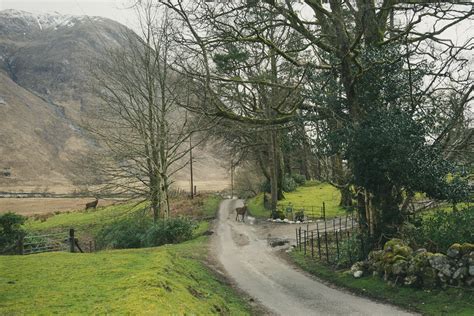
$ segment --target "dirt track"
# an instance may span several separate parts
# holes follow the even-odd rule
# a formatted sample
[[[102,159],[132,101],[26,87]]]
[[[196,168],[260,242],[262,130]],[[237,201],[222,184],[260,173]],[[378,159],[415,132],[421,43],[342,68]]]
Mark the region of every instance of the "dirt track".
[[[280,315],[411,315],[395,307],[375,302],[326,286],[315,279],[295,269],[278,257],[276,250],[267,245],[267,238],[271,230],[268,225],[255,225],[252,220],[247,220],[247,223],[235,222],[234,208],[242,205],[242,200],[226,200],[221,203],[219,214],[219,219],[213,241],[214,243],[215,255],[227,274],[239,288],[255,299],[272,313]],[[295,226],[291,226],[291,232]]]

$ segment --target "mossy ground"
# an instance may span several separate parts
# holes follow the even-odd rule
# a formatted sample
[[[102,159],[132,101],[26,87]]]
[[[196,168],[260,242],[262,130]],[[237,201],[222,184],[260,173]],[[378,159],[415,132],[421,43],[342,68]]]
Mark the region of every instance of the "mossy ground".
[[[237,295],[235,291],[208,269],[204,263],[208,252],[208,238],[201,234],[209,229],[210,221],[201,220],[194,233],[195,239],[184,243],[153,248],[102,251],[94,253],[67,253],[63,252],[47,253],[24,256],[0,256],[0,315],[55,314],[133,314],[174,315],[195,314],[203,315],[220,314],[244,315],[251,313],[248,304]],[[53,231],[73,227],[84,230],[99,229],[119,217],[143,210],[144,205],[124,204],[102,208],[92,211],[73,212],[55,215],[42,222],[30,220],[26,229],[33,232]],[[215,216],[221,198],[210,196],[197,203],[193,213],[204,217]]]
[[[427,315],[474,315],[474,291],[452,287],[445,290],[440,289],[434,290],[429,290],[417,289],[399,286],[390,286],[378,277],[364,277],[356,279],[350,274],[331,269],[324,265],[317,262],[297,251],[293,251],[290,255],[291,260],[304,269],[320,278],[338,286],[346,288],[355,293],[384,301]]]
[[[104,251],[90,254],[48,253],[26,256],[0,256],[0,315],[20,314],[155,314],[159,315],[210,314],[249,314],[249,309],[245,302],[237,296],[233,290],[215,276],[202,262],[207,251],[206,237],[201,237],[182,244],[143,249]]]
[[[284,209],[291,203],[294,210],[298,210],[304,207],[305,214],[314,217],[322,217],[322,212],[321,212],[323,201],[325,204],[325,215],[329,218],[343,215],[346,213],[345,209],[339,206],[341,196],[339,190],[327,183],[322,183],[315,181],[307,181],[303,186],[299,186],[295,191],[286,193],[284,199],[278,202],[278,207]],[[268,218],[271,212],[263,207],[263,193],[262,193],[248,200],[248,206],[251,214],[256,217],[263,218]]]

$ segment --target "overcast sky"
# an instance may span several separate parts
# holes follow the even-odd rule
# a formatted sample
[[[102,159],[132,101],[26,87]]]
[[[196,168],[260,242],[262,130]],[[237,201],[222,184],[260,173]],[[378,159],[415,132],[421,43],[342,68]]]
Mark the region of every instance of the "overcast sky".
[[[137,19],[134,11],[126,8],[135,2],[132,0],[0,0],[0,10],[9,9],[16,9],[34,13],[47,13],[56,12],[64,14],[79,15],[102,16],[115,20],[137,31],[139,30]],[[474,37],[474,21],[468,20],[461,24],[452,28],[443,35],[459,43]],[[428,29],[432,26],[428,19],[423,27]]]

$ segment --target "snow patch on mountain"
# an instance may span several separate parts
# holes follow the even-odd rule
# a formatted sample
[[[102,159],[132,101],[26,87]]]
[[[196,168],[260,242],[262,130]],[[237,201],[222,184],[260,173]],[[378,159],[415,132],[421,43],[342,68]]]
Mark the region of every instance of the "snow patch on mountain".
[[[42,31],[48,29],[52,29],[56,30],[61,27],[72,27],[79,23],[90,21],[97,21],[101,19],[100,17],[78,16],[71,15],[61,14],[57,12],[49,13],[40,13],[36,14],[19,10],[9,9],[0,11],[0,18],[9,19],[17,19],[22,21],[31,26],[37,26],[38,29]]]

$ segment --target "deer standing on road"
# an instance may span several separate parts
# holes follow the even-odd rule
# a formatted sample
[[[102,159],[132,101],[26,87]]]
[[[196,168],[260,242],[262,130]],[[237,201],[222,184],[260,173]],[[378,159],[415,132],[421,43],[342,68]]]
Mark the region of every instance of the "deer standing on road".
[[[96,208],[98,204],[98,200],[96,197],[95,201],[94,201],[87,203],[86,204],[85,210],[89,209],[90,208],[96,209]]]
[[[244,217],[245,219],[245,215],[247,211],[247,206],[245,205],[242,207],[238,207],[235,209],[236,213],[236,220],[238,220],[238,216],[241,215],[241,218],[242,222],[245,222]]]

